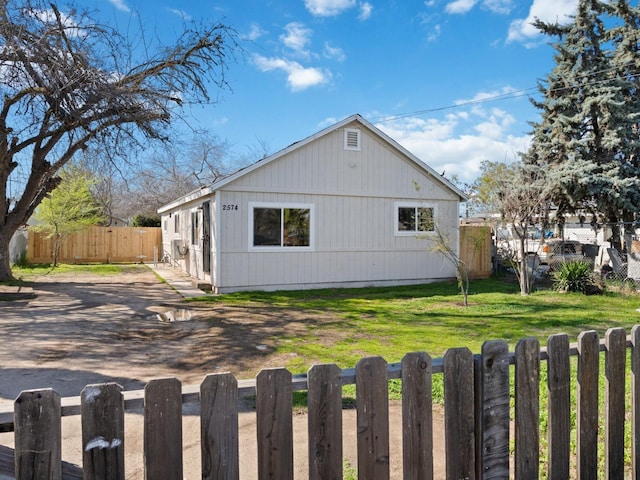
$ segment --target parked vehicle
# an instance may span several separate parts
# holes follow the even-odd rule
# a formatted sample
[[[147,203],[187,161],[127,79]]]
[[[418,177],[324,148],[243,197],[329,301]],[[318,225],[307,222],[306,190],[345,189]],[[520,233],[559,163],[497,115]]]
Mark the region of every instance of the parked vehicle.
[[[583,260],[591,260],[591,258],[585,256],[583,250],[583,246],[580,241],[572,240],[551,239],[545,242],[541,247],[539,255],[541,265],[547,265],[548,270],[552,271],[557,269],[562,263]]]

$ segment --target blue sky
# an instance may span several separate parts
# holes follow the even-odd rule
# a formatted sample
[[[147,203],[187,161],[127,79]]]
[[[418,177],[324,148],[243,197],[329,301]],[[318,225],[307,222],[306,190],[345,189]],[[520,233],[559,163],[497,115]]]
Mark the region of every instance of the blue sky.
[[[228,78],[232,91],[212,92],[218,103],[189,110],[197,126],[208,128],[230,144],[238,155],[250,157],[266,147],[270,154],[356,112],[362,115],[439,172],[470,182],[477,177],[481,160],[510,161],[528,145],[529,122],[538,118],[527,97],[535,92],[536,82],[553,68],[553,52],[546,38],[539,36],[530,23],[535,18],[561,21],[574,12],[578,0],[271,0],[183,1],[173,0],[102,0],[97,9],[122,25],[135,26],[139,20],[147,31],[164,35],[180,30],[183,20],[221,20],[239,33],[244,52],[229,64]]]

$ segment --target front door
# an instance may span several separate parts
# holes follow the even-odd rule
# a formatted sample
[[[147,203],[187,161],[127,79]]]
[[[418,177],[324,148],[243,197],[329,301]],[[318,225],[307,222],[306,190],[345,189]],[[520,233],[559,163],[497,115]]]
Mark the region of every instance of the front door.
[[[209,274],[211,271],[211,245],[210,240],[211,228],[210,201],[205,201],[202,205],[203,216],[202,227],[202,238],[203,272]]]

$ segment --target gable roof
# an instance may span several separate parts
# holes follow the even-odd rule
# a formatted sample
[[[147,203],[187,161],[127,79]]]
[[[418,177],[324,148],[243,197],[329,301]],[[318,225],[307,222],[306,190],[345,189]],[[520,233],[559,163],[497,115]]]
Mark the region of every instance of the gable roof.
[[[463,202],[468,200],[468,196],[449,181],[394,140],[358,114],[354,114],[333,125],[326,128],[300,141],[294,143],[283,149],[215,182],[211,185],[192,192],[161,207],[158,212],[163,213],[182,204],[211,194],[237,179],[282,157],[318,139],[350,124],[356,122],[373,134],[391,146],[414,163],[419,168],[456,195]]]

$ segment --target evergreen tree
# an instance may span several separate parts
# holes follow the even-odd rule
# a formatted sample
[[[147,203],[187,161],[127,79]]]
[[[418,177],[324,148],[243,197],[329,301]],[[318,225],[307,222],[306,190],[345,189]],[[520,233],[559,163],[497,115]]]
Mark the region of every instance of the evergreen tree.
[[[533,139],[530,149],[523,157],[524,161],[546,168],[552,184],[553,201],[558,208],[559,217],[566,213],[580,211],[591,212],[594,221],[604,221],[612,225],[614,241],[620,243],[619,221],[635,221],[635,213],[640,207],[640,169],[637,162],[637,116],[639,100],[635,98],[637,79],[629,73],[635,70],[632,63],[638,61],[637,46],[637,31],[633,32],[632,24],[637,21],[637,9],[633,9],[623,0],[612,6],[598,0],[580,0],[577,12],[572,22],[564,26],[537,21],[535,26],[545,34],[557,37],[558,41],[554,44],[556,65],[539,88],[545,99],[533,104],[541,110],[541,121],[534,123]],[[628,19],[619,16],[625,10]]]

